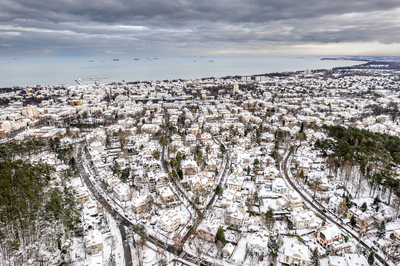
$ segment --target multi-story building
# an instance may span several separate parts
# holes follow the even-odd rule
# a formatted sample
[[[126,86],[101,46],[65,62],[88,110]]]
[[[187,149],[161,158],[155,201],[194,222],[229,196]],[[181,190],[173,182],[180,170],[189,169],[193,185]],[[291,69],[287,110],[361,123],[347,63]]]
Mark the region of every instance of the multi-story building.
[[[316,218],[315,214],[313,211],[295,210],[291,213],[291,214],[290,218],[293,224],[293,229],[301,230],[302,229],[312,229],[317,227]]]
[[[193,175],[197,173],[198,171],[198,167],[197,162],[192,159],[189,159],[185,160],[181,163],[182,167],[182,171],[184,175]]]
[[[172,191],[169,187],[164,187],[159,190],[159,192],[161,201],[165,203],[169,203],[174,201],[174,195]]]
[[[247,250],[248,250],[254,254],[260,256],[266,256],[268,253],[268,241],[269,237],[267,236],[270,234],[266,231],[262,230],[252,236],[252,240],[248,242],[247,243]]]
[[[245,222],[248,218],[248,214],[246,213],[247,209],[247,208],[242,200],[239,204],[235,203],[230,206],[226,209],[225,222],[226,224],[234,226],[241,227]]]
[[[143,194],[145,195],[143,195],[132,197],[131,204],[131,206],[133,213],[139,214],[143,212],[146,209],[147,205],[147,195]]]
[[[303,200],[297,192],[293,190],[290,190],[288,193],[288,202],[287,206],[291,209],[294,209],[302,206],[303,204]]]
[[[147,175],[150,192],[155,192],[162,188],[167,186],[168,182],[168,177],[166,173],[158,171],[150,171],[145,175]]]
[[[175,230],[180,226],[181,222],[181,214],[173,210],[171,211],[165,211],[161,214],[159,219],[157,221],[157,226],[163,230],[169,232],[171,232]]]
[[[334,224],[328,224],[318,229],[316,233],[317,239],[317,240],[323,247],[328,248],[326,247],[331,246],[337,241],[342,241],[342,235],[340,229]]]
[[[114,194],[117,199],[122,202],[129,201],[131,198],[131,194],[130,189],[128,185],[123,183],[120,183],[119,185],[114,188]]]
[[[226,184],[229,190],[230,189],[234,189],[238,191],[241,191],[243,185],[244,179],[244,177],[243,176],[239,176],[235,174],[231,174],[228,178]]]
[[[308,266],[310,262],[310,252],[307,246],[300,244],[293,243],[289,242],[288,242],[286,243],[285,243],[283,255],[282,257],[281,264],[287,266]]]

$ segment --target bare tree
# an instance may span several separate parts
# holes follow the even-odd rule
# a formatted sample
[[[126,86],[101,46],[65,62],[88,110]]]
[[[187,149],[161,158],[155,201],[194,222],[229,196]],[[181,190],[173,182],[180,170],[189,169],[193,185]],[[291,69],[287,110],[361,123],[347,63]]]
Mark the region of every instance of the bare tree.
[[[255,195],[253,190],[250,190],[245,202],[245,204],[247,207],[249,211],[249,212],[253,212],[253,209],[255,201]]]
[[[137,265],[142,266],[144,265],[144,259],[146,258],[145,253],[144,246],[145,248],[145,240],[143,239],[139,239],[134,241],[134,256],[132,257],[136,258]]]
[[[193,233],[193,237],[191,241],[192,246],[195,252],[195,255],[197,259],[197,265],[201,265],[201,258],[203,258],[205,254],[207,254],[215,245],[214,241],[204,232],[202,231],[197,231]]]

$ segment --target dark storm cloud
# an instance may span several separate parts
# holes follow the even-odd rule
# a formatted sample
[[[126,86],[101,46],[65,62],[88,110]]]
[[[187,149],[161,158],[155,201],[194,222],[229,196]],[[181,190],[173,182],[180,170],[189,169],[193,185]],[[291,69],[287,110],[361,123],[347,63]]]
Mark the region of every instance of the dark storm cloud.
[[[221,49],[251,50],[262,49],[266,46],[286,46],[331,43],[361,43],[365,42],[389,44],[400,43],[399,11],[400,1],[396,0],[331,1],[323,0],[275,0],[271,1],[251,0],[247,1],[233,0],[228,1],[218,0],[189,1],[181,0],[144,0],[140,1],[116,0],[83,1],[77,0],[0,0],[0,54],[23,53],[30,51],[44,51],[57,54],[64,53],[101,53],[106,52],[141,53],[158,51],[177,52],[209,51]]]

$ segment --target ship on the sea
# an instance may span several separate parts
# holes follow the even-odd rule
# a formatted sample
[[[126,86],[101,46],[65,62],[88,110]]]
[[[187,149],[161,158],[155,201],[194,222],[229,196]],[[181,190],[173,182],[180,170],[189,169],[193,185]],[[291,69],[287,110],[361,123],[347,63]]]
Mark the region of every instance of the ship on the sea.
[[[134,58],[134,60],[141,60],[138,58]]]
[[[113,61],[119,61],[119,59],[113,59]]]

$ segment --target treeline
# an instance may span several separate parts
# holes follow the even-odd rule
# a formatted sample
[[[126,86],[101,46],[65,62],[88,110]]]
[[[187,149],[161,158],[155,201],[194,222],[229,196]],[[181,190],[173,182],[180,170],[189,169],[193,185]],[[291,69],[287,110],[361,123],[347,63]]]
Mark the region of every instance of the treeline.
[[[324,125],[323,128],[329,136],[338,140],[335,142],[329,139],[320,142],[318,139],[315,145],[322,150],[326,156],[328,150],[332,150],[337,157],[347,161],[357,162],[361,165],[365,165],[369,162],[381,163],[385,165],[390,164],[388,163],[400,164],[400,137],[391,136],[386,134],[376,133],[351,127],[346,128],[341,126],[330,126]]]
[[[22,158],[22,156],[29,156],[40,151],[44,151],[46,148],[46,144],[42,142],[35,140],[31,141],[29,141],[18,143],[9,142],[2,144],[0,144],[0,160],[3,161],[12,160],[16,158]]]
[[[0,265],[8,265],[12,263],[19,266],[30,260],[38,262],[43,261],[52,264],[59,264],[66,260],[72,242],[70,237],[83,234],[79,223],[81,208],[71,191],[65,187],[51,187],[48,182],[54,174],[54,168],[46,164],[35,164],[27,160],[13,160],[17,151],[21,159],[27,155],[44,149],[45,145],[38,142],[28,142],[19,144],[8,143],[0,146]]]

